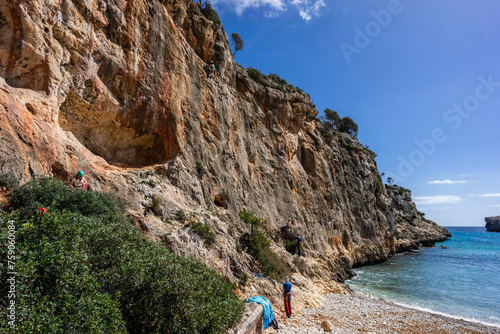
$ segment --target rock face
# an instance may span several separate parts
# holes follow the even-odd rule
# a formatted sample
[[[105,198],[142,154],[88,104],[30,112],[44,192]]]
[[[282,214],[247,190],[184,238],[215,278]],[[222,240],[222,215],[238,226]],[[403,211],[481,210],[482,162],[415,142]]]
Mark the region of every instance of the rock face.
[[[0,0],[0,174],[12,171],[24,182],[34,175],[49,174],[66,181],[79,170],[85,171],[95,189],[114,193],[128,203],[131,218],[143,232],[176,252],[195,257],[233,280],[258,269],[249,254],[237,250],[240,236],[251,229],[238,219],[238,212],[244,208],[263,218],[266,228],[274,242],[272,246],[291,270],[294,285],[309,295],[339,289],[335,282],[347,279],[355,266],[382,261],[391,253],[446,238],[449,232],[420,216],[407,191],[384,186],[374,159],[375,155],[354,138],[342,132],[325,139],[317,129],[316,110],[308,95],[296,90],[273,88],[256,81],[233,61],[227,37],[214,12],[206,12],[190,0],[116,0],[14,1]],[[285,251],[278,234],[279,229],[290,216],[293,220],[293,228],[305,238],[307,260],[293,257]],[[217,243],[208,248],[188,225],[189,219],[204,222],[217,234]],[[218,78],[207,78],[206,65],[212,59],[220,73]],[[259,289],[279,289],[279,285],[256,279],[252,284]]]
[[[500,232],[500,216],[495,216],[497,217],[486,217],[485,220],[486,224],[485,226],[488,232]]]
[[[390,198],[389,210],[396,221],[395,238],[395,248],[396,252],[405,252],[413,249],[417,249],[421,246],[425,247],[434,246],[435,242],[443,241],[452,236],[447,229],[438,225],[434,222],[424,218],[425,214],[417,210],[416,206],[411,199],[411,191],[402,187],[395,185],[386,185],[387,194]]]

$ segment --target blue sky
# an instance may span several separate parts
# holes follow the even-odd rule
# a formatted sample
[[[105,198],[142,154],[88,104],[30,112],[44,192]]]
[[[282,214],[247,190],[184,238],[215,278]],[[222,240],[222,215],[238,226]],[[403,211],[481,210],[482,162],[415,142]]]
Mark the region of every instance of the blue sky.
[[[484,216],[500,215],[500,19],[500,2],[491,0],[472,1],[458,0],[429,1],[391,0],[353,1],[349,0],[212,0],[228,35],[238,32],[246,44],[234,59],[244,67],[254,67],[265,73],[276,73],[310,94],[321,114],[326,107],[335,110],[342,116],[351,116],[359,126],[359,140],[378,154],[377,163],[380,171],[392,176],[398,184],[410,189],[418,208],[429,218],[444,226],[469,226],[484,225]]]

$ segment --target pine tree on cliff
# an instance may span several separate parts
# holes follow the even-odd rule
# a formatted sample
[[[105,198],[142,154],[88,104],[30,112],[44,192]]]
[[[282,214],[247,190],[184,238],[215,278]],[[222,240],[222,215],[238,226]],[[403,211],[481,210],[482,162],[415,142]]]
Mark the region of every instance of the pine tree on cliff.
[[[236,52],[242,50],[244,46],[244,43],[242,39],[238,33],[233,32],[231,36],[232,42],[234,48],[233,57],[235,56]]]
[[[327,133],[333,130],[338,130],[336,131],[347,133],[353,137],[357,137],[358,133],[358,125],[349,117],[340,117],[337,111],[332,110],[328,108],[324,111],[325,116],[320,119],[323,123],[324,131]]]
[[[349,117],[344,117],[342,118],[341,127],[340,125],[339,131],[347,133],[352,136],[355,137],[357,137],[358,133],[358,125]]]

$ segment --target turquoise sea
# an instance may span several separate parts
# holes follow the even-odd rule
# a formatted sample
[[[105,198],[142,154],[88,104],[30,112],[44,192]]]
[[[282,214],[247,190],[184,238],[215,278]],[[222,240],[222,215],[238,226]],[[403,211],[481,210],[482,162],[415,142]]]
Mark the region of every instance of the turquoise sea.
[[[345,282],[356,292],[368,293],[376,297],[423,310],[488,324],[500,327],[500,233],[487,232],[484,227],[447,227],[453,236],[446,241],[436,244],[436,247],[420,249],[419,252],[393,256],[383,263],[355,269],[357,276]],[[441,246],[450,247],[444,250]]]

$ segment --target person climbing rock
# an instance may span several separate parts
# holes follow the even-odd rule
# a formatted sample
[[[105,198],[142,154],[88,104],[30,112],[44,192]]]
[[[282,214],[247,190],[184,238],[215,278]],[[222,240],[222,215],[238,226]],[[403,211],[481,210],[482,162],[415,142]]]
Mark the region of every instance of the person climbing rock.
[[[285,312],[288,318],[292,317],[291,316],[292,311],[291,310],[291,292],[292,284],[287,280],[289,279],[285,279],[282,290],[283,292],[284,304],[285,308]]]
[[[82,189],[80,190],[87,190],[88,188],[88,183],[84,176],[84,172],[80,170],[81,171],[78,171],[74,178],[71,182],[70,187],[76,190]]]
[[[210,77],[210,75],[216,76],[214,75],[216,75],[216,71],[215,66],[213,61],[210,61],[208,69],[208,77]]]
[[[303,238],[298,234],[297,233],[296,242],[296,246],[295,248],[296,252],[294,252],[300,256],[304,255],[303,254],[301,250],[301,247],[303,243]]]
[[[283,238],[286,238],[286,232],[290,231],[291,229],[291,225],[292,221],[291,218],[286,222],[285,226],[281,227],[280,232],[281,230],[281,234]]]

